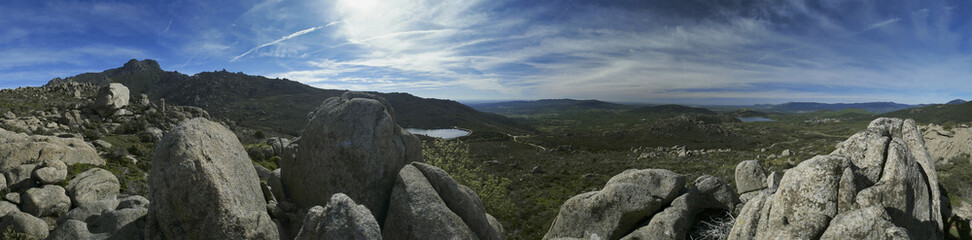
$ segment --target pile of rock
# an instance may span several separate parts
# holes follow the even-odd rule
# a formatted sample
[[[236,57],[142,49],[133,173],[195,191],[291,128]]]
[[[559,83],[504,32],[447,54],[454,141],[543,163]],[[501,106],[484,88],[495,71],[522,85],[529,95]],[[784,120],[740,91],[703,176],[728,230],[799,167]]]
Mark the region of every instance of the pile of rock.
[[[829,155],[816,156],[781,174],[773,172],[768,175],[757,160],[743,161],[736,166],[735,178],[737,191],[740,197],[721,181],[713,177],[703,177],[697,180],[692,188],[684,188],[684,177],[666,170],[628,170],[612,178],[602,190],[578,195],[565,202],[544,239],[685,239],[687,230],[694,226],[693,219],[699,212],[712,208],[738,212],[735,223],[727,234],[729,240],[740,239],[943,239],[943,221],[951,211],[939,188],[934,162],[925,148],[921,132],[912,120],[880,118],[871,122],[868,128],[838,145],[836,150]]]
[[[274,154],[282,156],[280,169],[272,171],[251,164],[248,154],[232,132],[223,125],[199,118],[185,121],[165,135],[156,148],[149,180],[152,198],[145,223],[145,237],[151,239],[185,238],[190,239],[382,239],[506,239],[502,227],[495,218],[486,213],[479,197],[469,188],[458,184],[443,170],[421,162],[421,146],[417,138],[395,124],[391,108],[383,99],[367,94],[349,92],[340,97],[328,99],[311,117],[300,138],[289,143],[281,139],[273,139],[268,142]]]
[[[644,170],[627,170],[611,178],[601,190],[581,194],[573,197],[565,202],[544,239],[687,239],[691,227],[697,222],[696,218],[699,214],[709,210],[732,212],[739,202],[738,196],[723,180],[710,176],[703,176],[696,179],[692,187],[686,187],[685,176],[663,169],[646,169]]]
[[[943,235],[943,204],[934,164],[925,148],[921,133],[912,120],[881,118],[871,122],[867,129],[854,135],[838,145],[833,153],[812,158],[785,172],[777,188],[759,192],[743,206],[728,239],[834,239],[849,238],[882,239],[941,239]],[[755,169],[751,163],[745,162],[737,166],[737,181],[753,175],[748,169]],[[739,177],[740,172],[747,176]]]
[[[0,229],[10,229],[41,239],[107,239],[110,235],[120,239],[140,239],[142,235],[141,226],[142,218],[147,212],[148,200],[140,196],[129,196],[118,200],[120,184],[114,174],[99,168],[92,168],[79,174],[62,186],[68,174],[67,165],[60,160],[47,160],[36,164],[23,164],[9,168],[4,171],[4,178],[0,178],[0,187],[8,192],[0,203]]]

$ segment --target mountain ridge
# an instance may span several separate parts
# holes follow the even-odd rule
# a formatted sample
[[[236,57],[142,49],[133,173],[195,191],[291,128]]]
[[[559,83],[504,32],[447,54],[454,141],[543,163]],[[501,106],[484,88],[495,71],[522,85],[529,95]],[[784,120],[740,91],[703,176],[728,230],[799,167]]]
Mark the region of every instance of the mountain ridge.
[[[121,67],[107,70],[99,73],[85,73],[70,77],[53,79],[44,86],[56,85],[71,82],[91,83],[99,86],[114,82],[125,84],[131,91],[133,95],[146,94],[151,100],[164,99],[168,104],[194,106],[206,109],[216,118],[233,121],[235,124],[274,131],[290,135],[297,135],[305,123],[306,113],[314,110],[327,98],[341,95],[346,90],[319,89],[292,80],[235,73],[225,71],[203,72],[190,76],[179,72],[163,70],[156,61],[149,59],[140,61],[132,59]],[[387,99],[398,113],[396,121],[404,127],[425,128],[446,128],[459,127],[481,131],[512,132],[532,131],[529,127],[500,115],[480,112],[452,100],[431,99],[418,97],[407,93],[390,93],[368,92]]]

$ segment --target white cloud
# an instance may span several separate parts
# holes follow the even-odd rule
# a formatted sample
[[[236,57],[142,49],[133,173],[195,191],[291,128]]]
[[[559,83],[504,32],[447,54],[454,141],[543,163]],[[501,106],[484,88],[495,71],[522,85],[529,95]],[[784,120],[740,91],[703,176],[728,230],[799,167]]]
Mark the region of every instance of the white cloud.
[[[262,48],[278,44],[284,41],[297,37],[319,30],[339,23],[341,22],[333,22],[328,24],[320,26],[313,27],[299,31],[270,42],[262,44],[245,52],[242,54],[235,57],[230,60],[230,62],[234,62],[240,58],[249,54],[252,52]]]

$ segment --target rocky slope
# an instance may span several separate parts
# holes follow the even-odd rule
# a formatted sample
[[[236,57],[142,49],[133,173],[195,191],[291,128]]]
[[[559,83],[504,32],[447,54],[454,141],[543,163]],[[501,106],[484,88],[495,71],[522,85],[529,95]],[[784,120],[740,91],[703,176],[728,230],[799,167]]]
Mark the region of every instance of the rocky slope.
[[[320,89],[285,79],[274,79],[224,71],[212,72],[204,72],[191,76],[176,72],[165,71],[153,60],[138,61],[133,59],[119,68],[111,69],[98,73],[86,73],[71,77],[53,79],[46,85],[51,87],[71,83],[86,83],[101,87],[110,83],[120,83],[129,87],[133,95],[145,94],[154,101],[165,99],[169,104],[199,107],[206,110],[218,119],[225,120],[229,123],[292,135],[297,135],[307,121],[306,114],[316,109],[321,102],[328,98],[340,96],[345,90],[334,90]],[[457,126],[478,131],[495,131],[506,132],[529,131],[529,127],[499,115],[480,112],[454,101],[421,98],[405,93],[371,93],[387,99],[389,103],[401,112],[398,123],[406,127],[423,128],[449,128]]]
[[[945,221],[951,211],[940,190],[934,163],[925,147],[921,132],[912,120],[880,118],[873,121],[867,128],[839,144],[831,154],[817,156],[781,173],[766,173],[757,161],[745,161],[736,166],[736,186],[739,196],[720,180],[710,177],[701,177],[690,187],[686,187],[684,176],[661,169],[628,170],[612,178],[601,190],[577,195],[566,202],[544,239],[685,239],[690,230],[702,224],[697,218],[709,210],[738,211],[727,239],[942,239]]]

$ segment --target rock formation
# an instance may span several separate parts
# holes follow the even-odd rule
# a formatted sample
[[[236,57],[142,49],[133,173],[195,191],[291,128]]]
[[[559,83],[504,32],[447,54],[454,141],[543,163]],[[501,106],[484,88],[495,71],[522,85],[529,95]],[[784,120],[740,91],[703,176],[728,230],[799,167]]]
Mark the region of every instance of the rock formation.
[[[128,105],[130,96],[129,88],[119,83],[111,83],[100,89],[98,92],[95,103],[91,107],[92,109],[98,112],[98,114],[104,117],[110,116],[116,113],[114,112]]]
[[[256,172],[251,165],[246,153],[234,134],[223,126],[201,118],[197,118],[183,122],[165,136],[156,148],[149,180],[151,191],[151,204],[149,209],[146,233],[149,239],[278,239],[278,232],[267,212],[264,198]]]
[[[871,122],[867,129],[854,135],[838,145],[837,149],[829,155],[819,156],[803,162],[794,168],[787,170],[775,192],[764,192],[750,200],[743,208],[728,239],[802,239],[835,238],[842,239],[863,237],[869,239],[941,239],[943,235],[942,207],[935,168],[925,148],[921,132],[912,120],[880,118]]]
[[[100,165],[104,165],[105,161],[99,156],[93,146],[85,142],[81,139],[73,138],[63,138],[52,136],[30,135],[23,133],[18,133],[0,129],[0,164],[0,170],[5,172],[21,164],[28,163],[40,163],[46,160],[57,160],[69,165],[73,164],[82,163]]]
[[[392,189],[399,169],[407,163],[422,160],[421,147],[418,139],[395,124],[391,107],[379,97],[363,93],[349,92],[339,97],[328,98],[315,112],[310,114],[310,120],[302,131],[300,142],[296,152],[296,158],[289,162],[286,156],[281,161],[281,177],[286,194],[294,203],[305,208],[317,205],[325,205],[334,193],[343,193],[368,208],[379,222],[383,221]]]
[[[306,215],[301,230],[295,239],[300,240],[329,239],[358,239],[362,240],[373,239],[381,239],[381,233],[379,225],[370,212],[366,207],[357,204],[346,195],[339,193],[332,196],[328,204],[324,207],[316,206],[310,209]]]

